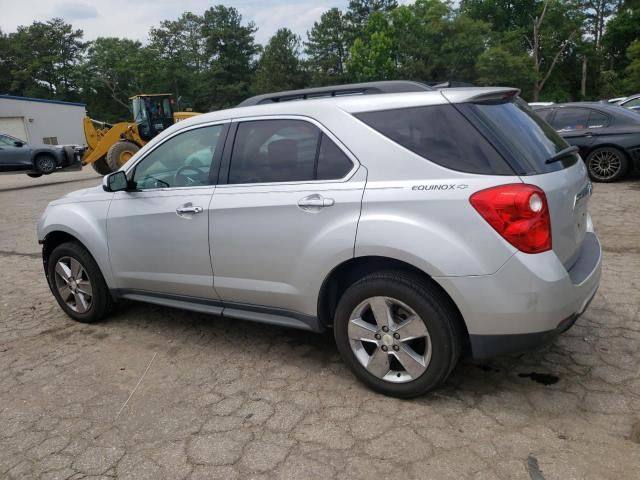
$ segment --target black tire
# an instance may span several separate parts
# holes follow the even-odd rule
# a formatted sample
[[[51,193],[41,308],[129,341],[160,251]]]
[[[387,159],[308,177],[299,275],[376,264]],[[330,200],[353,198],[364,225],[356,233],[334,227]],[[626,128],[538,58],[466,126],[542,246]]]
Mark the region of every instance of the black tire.
[[[61,244],[54,249],[49,256],[46,267],[50,289],[61,307],[69,317],[79,322],[86,323],[98,322],[107,316],[113,310],[113,300],[99,268],[92,256],[79,242],[74,241]],[[91,295],[83,297],[90,300],[89,308],[83,313],[74,310],[61,295],[56,282],[56,266],[60,260],[73,259],[80,263],[91,285]]]
[[[409,398],[421,395],[438,387],[446,380],[458,361],[461,349],[461,335],[456,308],[451,302],[436,286],[409,272],[399,271],[384,271],[368,275],[348,288],[339,301],[334,318],[334,335],[338,350],[345,362],[360,380],[375,391],[394,397]],[[431,343],[431,358],[424,372],[416,378],[403,383],[396,383],[385,380],[369,372],[360,362],[351,347],[348,332],[350,316],[355,309],[368,299],[379,296],[390,297],[398,300],[413,310],[425,324]],[[388,354],[395,355],[390,349]],[[373,348],[377,350],[383,346]]]
[[[110,147],[106,156],[106,161],[112,172],[119,170],[140,148],[139,146],[132,142],[126,141],[119,141]]]
[[[56,170],[57,166],[56,159],[52,155],[46,154],[38,154],[34,160],[34,164],[35,168],[39,173],[47,175],[52,173]]]
[[[26,175],[32,178],[38,178],[42,176],[42,174],[40,173],[29,173]]]
[[[629,160],[624,152],[614,147],[606,146],[594,150],[588,154],[586,161],[588,172],[591,179],[596,182],[609,183],[617,181],[624,177],[627,173],[629,169]]]
[[[98,174],[103,175],[107,175],[111,173],[112,173],[112,171],[106,161],[105,157],[103,157],[92,163],[91,164],[92,167]]]

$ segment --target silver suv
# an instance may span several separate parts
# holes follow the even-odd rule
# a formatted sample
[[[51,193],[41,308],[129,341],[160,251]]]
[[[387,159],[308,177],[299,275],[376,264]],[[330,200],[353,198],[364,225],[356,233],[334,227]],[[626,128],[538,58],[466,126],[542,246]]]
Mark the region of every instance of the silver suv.
[[[435,90],[410,82],[382,82],[283,93],[251,98],[237,108],[205,114],[177,123],[145,146],[119,171],[105,177],[103,185],[72,193],[48,205],[38,225],[46,275],[53,294],[64,311],[75,320],[92,323],[105,317],[119,299],[130,299],[240,319],[321,332],[332,327],[339,353],[358,378],[377,391],[404,398],[418,395],[439,386],[448,376],[462,353],[478,358],[531,349],[567,330],[587,307],[600,283],[602,251],[586,207],[592,191],[584,165],[575,151],[517,97],[518,90],[506,88],[458,88]]]

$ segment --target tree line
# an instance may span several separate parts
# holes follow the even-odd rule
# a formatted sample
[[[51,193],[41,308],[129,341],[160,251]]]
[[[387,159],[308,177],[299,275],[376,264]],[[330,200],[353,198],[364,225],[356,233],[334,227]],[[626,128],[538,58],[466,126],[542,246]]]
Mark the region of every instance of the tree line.
[[[461,0],[457,6],[446,0],[419,0],[407,5],[398,5],[397,0],[351,0],[345,10],[335,8],[325,11],[303,38],[286,28],[279,29],[264,46],[256,42],[257,25],[244,21],[237,9],[217,4],[200,15],[185,11],[178,19],[165,20],[150,30],[148,43],[113,37],[101,37],[89,42],[83,40],[83,32],[58,18],[19,27],[15,33],[0,33],[0,94],[8,94],[84,102],[93,118],[108,121],[130,118],[128,97],[138,93],[174,93],[180,108],[207,111],[233,106],[250,95],[266,92],[360,81],[406,79],[431,83],[447,81],[484,85],[516,86],[527,100],[565,101],[606,98],[640,92],[640,0]]]

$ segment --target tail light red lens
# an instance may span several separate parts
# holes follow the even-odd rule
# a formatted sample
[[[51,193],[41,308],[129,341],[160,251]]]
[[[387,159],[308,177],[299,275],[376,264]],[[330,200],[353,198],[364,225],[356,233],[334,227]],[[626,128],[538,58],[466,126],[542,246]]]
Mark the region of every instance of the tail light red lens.
[[[480,214],[502,237],[519,250],[526,253],[539,253],[551,250],[552,246],[551,224],[547,201],[544,191],[534,185],[520,184],[510,184],[494,187],[474,193],[470,198],[470,203]]]

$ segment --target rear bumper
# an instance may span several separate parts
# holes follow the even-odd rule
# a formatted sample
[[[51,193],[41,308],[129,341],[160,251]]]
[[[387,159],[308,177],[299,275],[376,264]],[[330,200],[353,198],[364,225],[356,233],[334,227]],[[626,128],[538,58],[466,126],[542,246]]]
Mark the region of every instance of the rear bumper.
[[[553,252],[531,255],[517,252],[495,275],[468,277],[446,277],[437,279],[444,289],[449,293],[460,309],[470,335],[473,358],[485,358],[501,354],[531,350],[551,340],[557,335],[569,329],[586,309],[596,293],[600,283],[602,255],[600,243],[594,232],[587,232],[577,261],[568,272]]]

